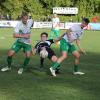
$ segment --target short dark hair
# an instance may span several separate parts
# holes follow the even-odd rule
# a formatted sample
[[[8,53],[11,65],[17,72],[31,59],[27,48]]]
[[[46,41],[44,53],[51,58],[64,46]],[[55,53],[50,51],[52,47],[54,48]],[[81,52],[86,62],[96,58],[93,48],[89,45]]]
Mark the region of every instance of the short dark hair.
[[[48,33],[44,32],[42,33],[41,34],[41,38],[42,36],[42,35],[46,35],[46,37],[48,37]]]
[[[83,18],[83,20],[81,20],[88,24],[90,22],[88,18]]]
[[[28,16],[28,13],[26,12],[22,12],[21,17],[22,19],[24,16]]]

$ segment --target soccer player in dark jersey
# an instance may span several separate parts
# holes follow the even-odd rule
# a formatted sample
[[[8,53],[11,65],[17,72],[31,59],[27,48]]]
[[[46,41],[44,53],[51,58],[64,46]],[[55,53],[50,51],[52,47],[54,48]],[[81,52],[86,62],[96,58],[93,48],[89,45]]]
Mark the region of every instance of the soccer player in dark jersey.
[[[54,64],[57,60],[57,57],[55,53],[54,52],[50,47],[53,43],[58,42],[62,37],[62,36],[56,39],[48,39],[48,34],[46,32],[42,32],[44,33],[41,33],[41,39],[35,46],[32,51],[34,55],[36,53],[40,54],[40,51],[45,48],[48,53],[48,59],[50,59]],[[40,67],[43,67],[44,66],[43,62],[44,64],[44,58],[40,57]],[[60,71],[59,70],[59,67],[57,67],[56,72]]]

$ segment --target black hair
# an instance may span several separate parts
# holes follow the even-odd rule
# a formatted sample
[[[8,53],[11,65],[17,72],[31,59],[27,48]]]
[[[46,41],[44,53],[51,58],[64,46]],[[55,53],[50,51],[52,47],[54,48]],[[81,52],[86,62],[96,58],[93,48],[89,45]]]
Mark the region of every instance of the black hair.
[[[83,20],[81,20],[88,24],[90,22],[88,18],[83,18]]]
[[[28,13],[26,12],[22,12],[21,17],[22,19],[24,16],[28,16]]]
[[[48,37],[48,33],[44,32],[42,33],[41,34],[41,38],[42,36],[42,35],[46,35],[46,37]]]

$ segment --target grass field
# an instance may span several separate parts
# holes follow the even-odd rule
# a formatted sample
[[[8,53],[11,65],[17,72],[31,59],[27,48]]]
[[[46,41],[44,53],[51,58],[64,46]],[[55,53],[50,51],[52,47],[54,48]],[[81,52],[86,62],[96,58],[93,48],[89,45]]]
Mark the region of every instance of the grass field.
[[[47,59],[46,58],[45,65],[45,69],[40,71],[39,66],[39,59],[38,55],[34,56],[31,57],[31,60],[29,65],[30,71],[26,72],[25,71],[22,75],[18,75],[17,72],[18,68],[20,67],[23,62],[24,56],[22,51],[15,55],[13,59],[12,70],[8,72],[0,72],[0,100],[100,100],[100,31],[85,31],[85,34],[82,40],[82,44],[85,49],[87,53],[87,55],[83,56],[84,55],[81,56],[80,69],[87,74],[80,76],[74,75],[72,74],[73,64],[73,57],[69,54],[69,59],[65,60],[62,64],[61,67],[61,71],[62,73],[56,77],[54,77],[50,76],[49,69],[51,62]],[[1,28],[0,31],[0,68],[1,68],[7,65],[6,61],[7,53],[14,41],[15,41],[12,36],[13,30],[14,29],[5,28]],[[50,32],[50,30],[42,29],[34,29],[36,30],[32,30],[32,35],[33,45],[35,44],[38,39],[39,41],[39,34],[42,32],[47,31],[45,32]],[[52,48],[54,49],[58,56],[60,56],[59,47],[53,44]]]

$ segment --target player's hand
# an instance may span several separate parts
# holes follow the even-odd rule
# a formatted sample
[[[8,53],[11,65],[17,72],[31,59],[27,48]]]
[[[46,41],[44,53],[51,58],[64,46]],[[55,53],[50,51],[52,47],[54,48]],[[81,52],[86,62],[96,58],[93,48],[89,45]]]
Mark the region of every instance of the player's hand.
[[[86,51],[84,50],[80,50],[79,52],[84,55],[86,55]]]
[[[31,50],[32,55],[35,55],[36,53],[36,49],[32,49],[32,52]]]

